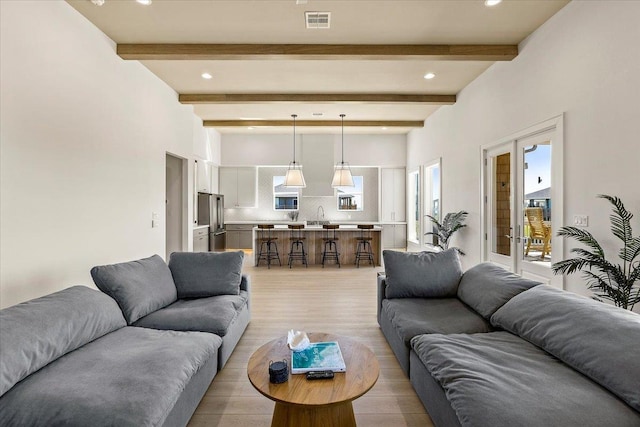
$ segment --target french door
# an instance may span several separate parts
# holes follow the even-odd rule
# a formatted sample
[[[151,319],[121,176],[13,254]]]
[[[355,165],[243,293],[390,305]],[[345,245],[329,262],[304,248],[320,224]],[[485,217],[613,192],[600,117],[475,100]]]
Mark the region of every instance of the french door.
[[[495,144],[483,148],[483,225],[484,237],[483,260],[493,262],[521,275],[559,288],[563,288],[563,278],[551,273],[551,265],[563,258],[563,240],[555,236],[563,221],[562,196],[562,116],[553,119],[508,137]]]

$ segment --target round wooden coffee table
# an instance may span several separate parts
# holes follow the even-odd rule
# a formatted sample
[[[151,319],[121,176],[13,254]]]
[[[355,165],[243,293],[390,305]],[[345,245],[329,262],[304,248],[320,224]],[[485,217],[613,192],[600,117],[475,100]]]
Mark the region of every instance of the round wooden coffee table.
[[[247,368],[249,380],[258,391],[268,398],[276,402],[271,427],[288,426],[292,427],[309,426],[356,426],[352,401],[361,396],[373,387],[379,377],[379,364],[373,352],[366,346],[350,338],[322,333],[309,333],[310,342],[338,341],[346,366],[346,373],[336,373],[333,380],[307,380],[304,374],[290,374],[287,382],[280,384],[270,384],[268,370],[269,362],[286,359],[290,366],[290,351],[286,342],[286,337],[274,340],[262,346],[250,357]]]

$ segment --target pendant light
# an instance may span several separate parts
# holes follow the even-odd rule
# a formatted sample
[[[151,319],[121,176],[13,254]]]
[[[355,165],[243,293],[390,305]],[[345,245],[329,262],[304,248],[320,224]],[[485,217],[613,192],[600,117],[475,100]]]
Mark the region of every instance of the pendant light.
[[[332,187],[336,187],[345,186],[353,187],[354,183],[351,171],[348,163],[344,162],[344,121],[345,113],[340,115],[342,122],[342,158],[340,163],[336,165],[334,174],[332,182]]]
[[[295,156],[295,122],[297,115],[292,114],[293,122],[293,161],[289,163],[289,167],[286,173],[284,183],[283,185],[286,187],[298,188],[302,188],[306,187],[306,183],[304,179],[303,173],[300,165],[296,163]]]

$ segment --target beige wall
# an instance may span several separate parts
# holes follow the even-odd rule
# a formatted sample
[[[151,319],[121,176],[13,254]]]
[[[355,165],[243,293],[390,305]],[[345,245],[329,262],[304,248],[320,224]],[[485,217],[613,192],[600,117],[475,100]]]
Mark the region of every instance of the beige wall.
[[[76,284],[92,285],[89,270],[94,265],[118,262],[165,253],[165,156],[167,152],[190,160],[188,181],[191,189],[194,151],[205,157],[217,150],[204,145],[212,143],[189,107],[178,104],[176,93],[136,61],[123,61],[115,53],[115,44],[66,3],[61,1],[0,1],[1,145],[0,306],[4,307]],[[150,227],[154,211],[159,215],[158,228]],[[186,216],[192,216],[190,197]],[[191,243],[190,233],[186,233],[187,243]]]

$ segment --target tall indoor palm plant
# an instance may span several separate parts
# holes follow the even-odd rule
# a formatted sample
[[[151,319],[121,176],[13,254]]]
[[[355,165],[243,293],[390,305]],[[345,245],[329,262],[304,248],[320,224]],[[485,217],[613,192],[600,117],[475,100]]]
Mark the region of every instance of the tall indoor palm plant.
[[[635,304],[640,302],[640,286],[637,286],[640,279],[640,260],[636,260],[640,255],[640,237],[633,237],[630,219],[634,216],[625,209],[624,205],[619,198],[606,195],[597,195],[607,200],[613,205],[613,212],[610,216],[612,234],[622,241],[622,247],[619,251],[618,255],[623,264],[615,264],[607,260],[603,249],[593,235],[584,229],[573,227],[562,227],[557,234],[563,237],[572,237],[588,248],[573,248],[571,252],[577,254],[577,257],[561,261],[553,264],[552,269],[555,274],[571,274],[581,270],[587,281],[588,288],[596,293],[594,298],[600,300],[610,300],[617,306],[629,310],[633,310]]]
[[[453,213],[447,213],[441,223],[434,217],[430,215],[424,215],[427,217],[433,222],[433,230],[435,231],[425,233],[425,235],[434,235],[437,239],[435,246],[443,250],[449,249],[449,240],[456,231],[467,226],[464,222],[468,214],[465,210]],[[454,248],[463,256],[464,252],[458,248]]]

